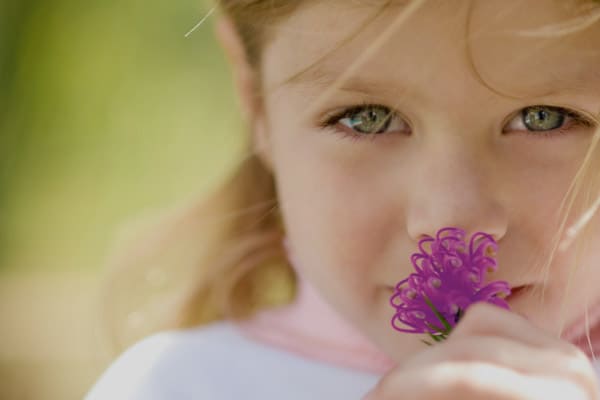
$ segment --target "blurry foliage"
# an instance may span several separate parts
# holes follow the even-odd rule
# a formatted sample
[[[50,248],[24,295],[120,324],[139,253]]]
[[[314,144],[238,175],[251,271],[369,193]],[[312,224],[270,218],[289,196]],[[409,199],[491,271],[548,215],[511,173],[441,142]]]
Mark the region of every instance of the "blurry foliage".
[[[0,346],[0,399],[80,399],[109,363],[100,341],[98,297],[105,257],[120,227],[130,219],[191,201],[213,186],[239,161],[244,133],[228,67],[214,37],[212,17],[187,38],[183,36],[205,16],[215,0],[189,0],[174,2],[151,0],[105,0],[93,2],[69,0],[0,0],[0,319],[2,323]]]
[[[5,226],[6,214],[6,200],[13,163],[17,156],[17,136],[15,131],[8,129],[8,122],[16,122],[13,120],[9,120],[10,110],[9,100],[13,97],[16,53],[18,49],[19,27],[18,22],[24,19],[24,15],[27,11],[31,2],[12,2],[2,1],[0,5],[0,266],[2,265],[7,253],[6,245],[8,232]]]
[[[117,228],[124,220],[149,208],[157,208],[195,196],[215,183],[239,157],[242,130],[228,69],[214,38],[212,17],[186,39],[183,35],[207,13],[210,3],[194,1],[170,2],[141,0],[84,2],[71,0],[40,1],[32,0],[0,0],[0,271],[20,271],[61,268],[98,268]]]

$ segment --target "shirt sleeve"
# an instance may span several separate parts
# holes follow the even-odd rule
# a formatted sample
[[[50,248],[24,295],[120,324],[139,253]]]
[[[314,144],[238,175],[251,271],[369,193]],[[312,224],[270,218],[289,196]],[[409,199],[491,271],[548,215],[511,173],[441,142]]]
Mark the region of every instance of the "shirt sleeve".
[[[170,346],[172,339],[170,333],[158,333],[141,340],[128,349],[116,359],[100,377],[84,398],[84,400],[107,400],[111,399],[118,400],[124,399],[133,400],[161,400],[171,398],[178,398],[172,393],[168,393],[168,389],[161,381],[161,374],[154,373]]]

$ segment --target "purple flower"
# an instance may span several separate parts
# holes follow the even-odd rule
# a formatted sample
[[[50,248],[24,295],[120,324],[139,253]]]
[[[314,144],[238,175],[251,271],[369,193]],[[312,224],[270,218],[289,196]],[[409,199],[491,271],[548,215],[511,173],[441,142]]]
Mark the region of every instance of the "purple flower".
[[[491,235],[479,231],[473,235],[467,248],[465,241],[465,231],[459,228],[447,227],[439,230],[435,238],[428,236],[418,242],[420,252],[412,254],[411,261],[416,271],[407,278],[397,283],[394,294],[390,297],[390,303],[396,310],[391,322],[393,328],[401,332],[429,334],[436,342],[445,339],[471,304],[478,302],[487,302],[509,310],[508,304],[501,295],[507,296],[512,292],[507,281],[496,281],[484,285],[485,273],[497,270],[497,264],[494,258],[497,250],[497,244]]]

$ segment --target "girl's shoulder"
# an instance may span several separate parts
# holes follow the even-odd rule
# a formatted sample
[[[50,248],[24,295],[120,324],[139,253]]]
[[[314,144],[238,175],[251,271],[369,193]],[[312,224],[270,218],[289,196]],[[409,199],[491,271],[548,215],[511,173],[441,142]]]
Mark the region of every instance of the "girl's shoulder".
[[[161,399],[176,394],[171,391],[185,390],[186,378],[192,368],[200,377],[204,369],[211,363],[211,358],[218,354],[222,346],[226,343],[236,339],[229,324],[223,323],[217,323],[206,327],[187,330],[158,332],[139,341],[124,351],[104,372],[85,397],[86,400],[109,399]]]
[[[178,331],[167,331],[154,334],[138,342],[129,348],[109,366],[87,395],[84,400],[112,399],[146,400],[179,399],[210,399],[214,400],[244,398],[249,400],[279,398],[294,399],[321,398],[325,395],[331,398],[357,398],[365,393],[377,383],[378,376],[315,361],[246,337],[233,323],[219,322],[207,326]]]

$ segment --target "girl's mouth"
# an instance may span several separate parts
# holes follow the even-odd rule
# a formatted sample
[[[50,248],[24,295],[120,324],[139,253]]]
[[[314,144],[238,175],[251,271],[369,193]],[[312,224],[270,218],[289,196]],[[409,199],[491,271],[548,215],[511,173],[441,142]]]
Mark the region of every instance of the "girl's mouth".
[[[511,293],[510,295],[506,297],[506,299],[509,303],[513,302],[523,294],[523,291],[526,291],[531,288],[531,285],[522,285],[515,287],[511,288]]]
[[[521,295],[532,287],[532,285],[522,285],[517,287],[511,288],[511,293],[510,295],[506,297],[506,300],[510,302],[514,301],[521,296]],[[386,284],[385,289],[390,292],[394,292],[395,288],[393,287],[395,286],[387,285]]]
[[[595,305],[588,308],[588,316],[589,334],[591,341],[591,349],[586,334],[586,319],[585,315],[582,316],[563,331],[560,338],[575,345],[583,351],[588,357],[592,358],[592,352],[600,356],[600,301]],[[511,288],[511,294],[504,299],[512,306],[532,289],[533,285],[526,284]],[[393,292],[395,286],[386,285],[386,290]]]

